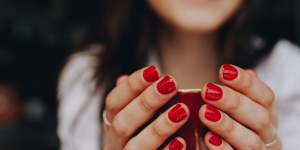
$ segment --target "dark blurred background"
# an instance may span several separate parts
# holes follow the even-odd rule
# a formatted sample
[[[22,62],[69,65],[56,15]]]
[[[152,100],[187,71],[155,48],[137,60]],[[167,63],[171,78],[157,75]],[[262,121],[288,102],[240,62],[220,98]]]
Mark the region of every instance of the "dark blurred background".
[[[0,0],[0,150],[51,150],[58,149],[59,143],[56,131],[57,123],[57,105],[56,90],[58,75],[68,55],[74,51],[79,49],[89,41],[88,35],[91,30],[87,30],[92,26],[100,11],[99,0]]]
[[[59,142],[56,131],[57,125],[57,106],[56,89],[59,71],[62,67],[67,56],[87,44],[92,42],[96,42],[102,37],[99,35],[99,28],[101,27],[104,9],[101,4],[104,0],[0,0],[0,150],[54,150],[59,148]],[[260,21],[261,25],[270,27],[268,31],[259,31],[265,34],[274,34],[275,39],[285,38],[299,45],[300,41],[300,0],[261,0],[261,3],[266,3],[264,8],[257,8],[257,15],[260,15]]]

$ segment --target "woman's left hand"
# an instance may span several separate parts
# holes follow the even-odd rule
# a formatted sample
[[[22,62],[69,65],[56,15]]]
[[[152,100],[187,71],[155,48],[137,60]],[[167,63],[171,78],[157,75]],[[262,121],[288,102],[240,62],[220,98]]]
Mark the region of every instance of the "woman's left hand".
[[[219,78],[226,86],[217,85],[209,83],[202,88],[201,95],[203,99],[207,104],[202,106],[199,111],[199,119],[213,132],[208,132],[205,136],[205,143],[210,150],[229,150],[233,149],[260,150],[281,150],[281,142],[278,137],[276,143],[271,146],[266,146],[266,144],[272,142],[276,138],[277,138],[276,131],[278,124],[278,119],[276,113],[274,99],[274,95],[271,89],[265,84],[257,78],[255,71],[251,70],[244,70],[235,66],[226,64],[221,67],[219,74]]]

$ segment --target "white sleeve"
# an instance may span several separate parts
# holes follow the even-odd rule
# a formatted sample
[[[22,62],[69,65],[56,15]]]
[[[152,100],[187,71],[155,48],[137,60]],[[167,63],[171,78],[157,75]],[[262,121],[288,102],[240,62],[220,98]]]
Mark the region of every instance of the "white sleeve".
[[[95,66],[97,65],[98,61],[96,57],[92,55],[98,51],[99,47],[95,46],[90,50],[83,52],[78,53],[71,56],[69,61],[65,67],[62,72],[59,80],[58,93],[59,104],[58,113],[58,134],[61,144],[60,150],[100,150],[103,139],[101,128],[100,117],[100,112],[102,97],[103,89],[95,90],[96,81],[93,78],[95,71]]]
[[[286,40],[280,40],[276,45],[273,50],[267,58],[261,63],[257,66],[255,70],[257,71],[259,79],[266,83],[273,91],[275,95],[275,100],[277,112],[279,118],[278,135],[281,138],[283,146],[283,150],[294,150],[299,149],[300,135],[300,48]]]

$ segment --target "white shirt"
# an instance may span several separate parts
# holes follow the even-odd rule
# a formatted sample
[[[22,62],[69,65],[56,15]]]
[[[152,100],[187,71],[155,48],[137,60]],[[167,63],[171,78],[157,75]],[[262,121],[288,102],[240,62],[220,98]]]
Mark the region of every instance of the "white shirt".
[[[102,87],[95,93],[95,80],[93,76],[95,72],[95,67],[99,61],[95,55],[101,51],[101,46],[97,45],[92,45],[89,50],[72,55],[67,64],[63,70],[60,77],[58,91],[59,106],[58,113],[59,124],[58,127],[58,133],[61,143],[61,150],[100,150],[104,143],[105,139],[101,131],[100,114],[100,109],[103,101],[104,87]],[[258,75],[258,78],[267,84],[273,91],[275,95],[275,100],[279,123],[277,133],[283,144],[283,150],[293,150],[300,149],[300,74],[300,48],[286,40],[282,40],[277,43],[272,51],[255,69]],[[156,55],[150,55],[149,61],[148,65],[154,65],[159,66]]]

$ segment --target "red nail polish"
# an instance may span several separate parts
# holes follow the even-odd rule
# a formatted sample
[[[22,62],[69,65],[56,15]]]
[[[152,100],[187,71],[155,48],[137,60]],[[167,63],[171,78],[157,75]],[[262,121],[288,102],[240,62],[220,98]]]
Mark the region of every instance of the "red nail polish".
[[[176,123],[177,123],[183,120],[187,115],[187,114],[184,108],[181,104],[177,104],[168,114],[169,119],[173,122]]]
[[[159,79],[159,74],[157,68],[155,66],[151,66],[149,67],[143,71],[143,76],[145,80],[149,82],[153,82]]]
[[[225,80],[229,80],[229,81],[233,80],[238,76],[238,72],[237,69],[228,64],[224,64],[223,67],[222,72],[223,70],[223,77]]]
[[[206,87],[205,98],[207,100],[216,101],[221,99],[223,95],[223,92],[221,88],[220,87],[210,83],[208,83]]]
[[[183,144],[177,139],[176,138],[170,143],[169,148],[169,150],[181,150],[183,148]]]
[[[167,76],[163,78],[157,85],[157,89],[160,93],[165,95],[168,94],[169,94],[176,90],[176,86],[174,80],[169,76]]]
[[[222,140],[218,135],[213,132],[210,132],[211,136],[209,140],[210,143],[216,146],[220,146],[222,144]]]
[[[206,107],[205,118],[211,121],[216,122],[220,120],[221,118],[221,114],[218,110],[211,106],[212,105],[207,104]]]

